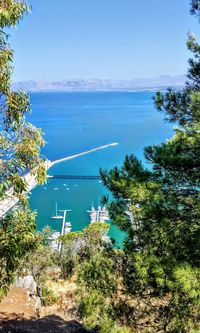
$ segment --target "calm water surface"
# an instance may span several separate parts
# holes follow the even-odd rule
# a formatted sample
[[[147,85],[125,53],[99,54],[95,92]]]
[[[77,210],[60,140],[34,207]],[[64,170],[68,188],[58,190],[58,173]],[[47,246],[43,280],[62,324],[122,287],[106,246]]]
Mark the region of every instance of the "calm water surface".
[[[163,121],[163,115],[158,113],[154,107],[152,98],[153,94],[148,92],[100,92],[96,93],[87,92],[83,93],[31,93],[32,112],[30,119],[34,124],[43,129],[47,145],[43,149],[43,154],[51,160],[61,158],[114,142],[119,142],[118,146],[108,148],[56,165],[49,170],[49,175],[58,174],[98,175],[100,167],[107,169],[121,165],[126,154],[134,154],[143,160],[143,149],[146,145],[158,143],[167,139],[172,135],[172,127]],[[106,188],[97,180],[49,180],[47,184],[38,187],[33,190],[30,200],[31,207],[38,211],[38,229],[42,229],[46,224],[57,230],[60,230],[60,222],[51,220],[57,201],[59,209],[73,209],[67,219],[72,222],[72,230],[82,230],[89,222],[89,216],[86,211],[91,207],[92,200],[96,206],[103,195],[109,194]],[[115,226],[111,225],[110,235],[116,239],[119,245],[123,238],[123,234]]]

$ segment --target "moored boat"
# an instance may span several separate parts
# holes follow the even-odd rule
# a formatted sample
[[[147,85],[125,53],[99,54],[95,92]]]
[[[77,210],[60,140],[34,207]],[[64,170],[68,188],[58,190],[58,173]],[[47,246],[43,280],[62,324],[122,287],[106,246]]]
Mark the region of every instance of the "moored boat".
[[[63,215],[59,215],[58,212],[57,202],[56,201],[55,211],[55,215],[52,216],[51,219],[63,219]]]

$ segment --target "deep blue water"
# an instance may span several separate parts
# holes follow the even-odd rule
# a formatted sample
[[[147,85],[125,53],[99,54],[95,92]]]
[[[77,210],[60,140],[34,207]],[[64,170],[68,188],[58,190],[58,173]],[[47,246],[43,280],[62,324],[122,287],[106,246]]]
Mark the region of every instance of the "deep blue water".
[[[97,175],[100,167],[107,169],[121,165],[126,154],[134,154],[143,160],[143,147],[161,142],[172,136],[173,131],[170,125],[163,121],[163,115],[156,111],[152,99],[153,94],[148,92],[86,92],[82,93],[31,93],[32,112],[30,119],[34,124],[43,129],[46,141],[46,145],[41,152],[52,160],[71,155],[113,142],[119,142],[118,146],[108,148],[56,165],[49,170],[49,174],[64,174]],[[80,230],[89,223],[89,217],[86,211],[91,207],[92,200],[96,206],[99,200],[108,192],[98,180],[49,180],[47,184],[34,189],[30,199],[31,207],[38,211],[38,229],[42,229],[47,224],[58,230],[60,226],[58,221],[52,221],[50,217],[54,211],[56,201],[60,209],[73,209],[68,218],[72,223],[72,230]],[[124,236],[112,225],[110,234],[120,242]]]

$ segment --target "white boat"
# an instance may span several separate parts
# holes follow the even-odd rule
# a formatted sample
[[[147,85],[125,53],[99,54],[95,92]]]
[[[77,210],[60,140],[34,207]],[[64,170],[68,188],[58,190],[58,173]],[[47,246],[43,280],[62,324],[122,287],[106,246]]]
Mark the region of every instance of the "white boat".
[[[72,226],[71,228],[71,223],[69,222],[67,222],[65,223],[64,234],[71,232]],[[70,227],[69,225],[70,223]]]
[[[52,219],[63,219],[63,215],[58,215],[57,201],[56,204],[55,211],[56,211],[55,215],[50,218]]]
[[[60,232],[54,232],[48,239],[50,242],[51,246],[53,250],[57,250],[59,246],[59,240],[58,240],[60,236]]]
[[[71,227],[71,222],[66,222],[65,225],[67,227]]]
[[[90,215],[90,217],[91,223],[98,222],[103,222],[108,221],[110,220],[109,215],[109,213],[106,207],[105,206],[101,207],[100,204],[96,210],[93,205],[93,203],[91,209],[87,211]]]

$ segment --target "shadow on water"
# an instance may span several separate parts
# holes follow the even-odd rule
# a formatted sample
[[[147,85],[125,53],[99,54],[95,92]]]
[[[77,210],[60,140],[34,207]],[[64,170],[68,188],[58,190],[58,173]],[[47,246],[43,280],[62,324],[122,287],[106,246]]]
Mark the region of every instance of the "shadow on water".
[[[4,320],[0,322],[0,332],[9,333],[98,333],[98,330],[94,329],[93,330],[87,329],[80,323],[76,320],[68,321],[64,321],[61,317],[54,315],[50,315],[45,317],[37,319],[20,319],[8,320]]]

